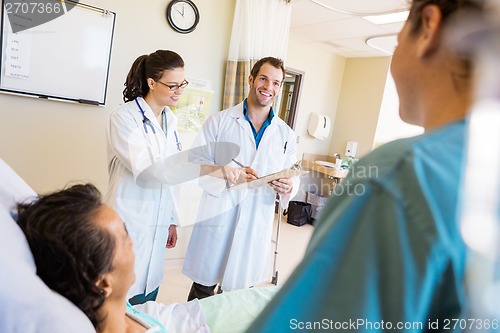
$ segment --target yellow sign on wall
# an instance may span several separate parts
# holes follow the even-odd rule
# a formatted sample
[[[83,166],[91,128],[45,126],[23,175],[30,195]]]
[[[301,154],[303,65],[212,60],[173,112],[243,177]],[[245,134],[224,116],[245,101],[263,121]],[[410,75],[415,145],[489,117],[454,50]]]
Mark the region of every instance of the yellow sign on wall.
[[[172,108],[172,110],[177,116],[179,120],[178,127],[180,131],[198,132],[202,127],[208,116],[214,92],[209,90],[190,88],[186,88],[180,97],[176,109]]]

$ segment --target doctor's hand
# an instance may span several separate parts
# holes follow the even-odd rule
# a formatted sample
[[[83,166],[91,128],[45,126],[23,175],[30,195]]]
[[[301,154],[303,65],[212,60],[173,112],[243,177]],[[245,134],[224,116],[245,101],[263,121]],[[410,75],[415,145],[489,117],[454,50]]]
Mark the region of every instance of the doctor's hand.
[[[235,184],[244,183],[244,182],[258,178],[257,172],[250,167],[236,168],[225,166],[224,168],[223,166],[224,177],[228,182],[228,183],[232,185]]]
[[[293,188],[293,183],[292,179],[288,178],[282,178],[270,182],[268,183],[277,193],[282,194],[287,194],[291,192]]]
[[[166,248],[173,248],[176,246],[177,238],[178,240],[176,225],[170,225],[169,228],[169,232],[167,241],[166,246]]]
[[[256,171],[250,167],[246,166],[246,167],[240,169],[246,174],[243,175],[245,180],[253,180],[259,178],[259,177]]]

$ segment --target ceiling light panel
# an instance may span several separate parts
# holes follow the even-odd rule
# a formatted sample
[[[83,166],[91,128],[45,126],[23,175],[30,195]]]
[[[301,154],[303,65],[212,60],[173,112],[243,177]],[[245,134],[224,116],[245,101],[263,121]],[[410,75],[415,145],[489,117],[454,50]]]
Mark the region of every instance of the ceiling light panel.
[[[290,33],[294,35],[304,36],[313,41],[329,41],[349,38],[367,36],[382,35],[386,35],[387,31],[359,17],[354,17],[346,20],[324,23],[297,28],[291,28]]]
[[[408,0],[384,0],[380,1],[366,0],[349,1],[343,0],[308,0],[325,8],[329,8],[332,10],[336,10],[348,14],[362,16],[384,14],[390,12],[395,12],[409,9],[408,8]]]
[[[401,12],[393,13],[383,15],[369,16],[364,16],[363,19],[364,19],[375,24],[380,25],[396,23],[403,22],[408,18],[409,12],[410,11],[405,11]]]

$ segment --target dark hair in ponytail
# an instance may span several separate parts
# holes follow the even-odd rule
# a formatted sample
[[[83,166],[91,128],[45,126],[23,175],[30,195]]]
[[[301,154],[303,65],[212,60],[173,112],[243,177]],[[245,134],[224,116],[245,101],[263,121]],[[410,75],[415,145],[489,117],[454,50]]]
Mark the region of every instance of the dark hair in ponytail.
[[[167,50],[157,50],[157,51],[148,55],[141,55],[135,60],[127,76],[123,93],[123,100],[126,102],[133,100],[138,97],[144,97],[149,91],[147,79],[151,78],[157,82],[163,75],[165,70],[170,70],[184,67],[184,61],[177,53]]]

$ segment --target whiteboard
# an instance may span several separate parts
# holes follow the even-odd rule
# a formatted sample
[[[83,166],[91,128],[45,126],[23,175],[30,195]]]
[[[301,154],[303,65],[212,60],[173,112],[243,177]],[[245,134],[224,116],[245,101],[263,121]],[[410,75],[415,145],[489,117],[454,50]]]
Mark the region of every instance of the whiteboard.
[[[11,27],[9,19],[2,0],[2,51],[0,61],[1,66],[0,81],[0,92],[21,94],[34,97],[47,98],[98,105],[105,105],[116,13],[86,5],[80,3],[66,13],[50,21],[29,29],[13,33]]]

